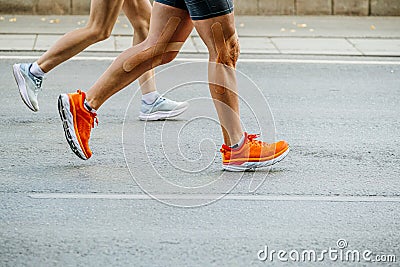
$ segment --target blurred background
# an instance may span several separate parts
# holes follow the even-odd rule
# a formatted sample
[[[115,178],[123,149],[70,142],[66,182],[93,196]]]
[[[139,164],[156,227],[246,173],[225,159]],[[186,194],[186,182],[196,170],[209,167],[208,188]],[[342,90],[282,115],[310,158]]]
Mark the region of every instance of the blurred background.
[[[235,0],[235,11],[237,15],[345,15],[368,16],[400,16],[400,0]],[[17,14],[58,15],[84,15],[89,13],[90,5],[90,0],[0,0],[0,14]]]

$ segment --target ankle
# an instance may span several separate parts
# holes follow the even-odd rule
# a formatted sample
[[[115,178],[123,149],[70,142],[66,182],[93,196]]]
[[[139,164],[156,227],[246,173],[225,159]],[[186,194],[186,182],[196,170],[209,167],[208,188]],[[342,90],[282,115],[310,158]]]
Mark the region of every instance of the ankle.
[[[101,104],[99,104],[99,100],[95,97],[92,94],[90,90],[88,90],[85,95],[85,101],[92,109],[97,110],[100,108]]]
[[[39,63],[35,62],[33,63],[32,63],[29,69],[29,72],[33,75],[39,78],[43,78],[45,74],[45,73],[38,64]]]
[[[92,113],[96,113],[98,111],[92,107],[86,99],[84,101],[84,108],[88,111]]]
[[[150,92],[146,94],[142,95],[142,99],[145,103],[149,105],[152,104],[159,98],[160,94],[156,91],[151,91],[153,92]]]
[[[238,148],[242,146],[245,141],[245,135],[243,132],[240,137],[235,137],[237,138],[232,140],[232,144],[229,146],[232,148]]]

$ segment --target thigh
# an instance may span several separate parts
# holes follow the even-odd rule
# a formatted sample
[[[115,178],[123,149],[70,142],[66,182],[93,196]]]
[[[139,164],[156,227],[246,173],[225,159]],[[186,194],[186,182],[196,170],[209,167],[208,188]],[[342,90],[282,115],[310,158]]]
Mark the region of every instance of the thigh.
[[[189,13],[185,10],[160,3],[157,0],[153,6],[150,23],[150,28],[148,38],[149,43],[156,43],[160,38],[163,32],[168,32],[172,36],[169,42],[184,42],[187,38],[191,32],[193,28],[193,24],[190,18]],[[176,28],[167,28],[168,22],[173,19],[178,19],[179,22]]]
[[[211,58],[216,57],[217,54],[216,41],[214,34],[213,29],[216,24],[220,24],[222,28],[223,33],[225,41],[232,40],[237,41],[234,18],[233,12],[229,14],[220,16],[203,20],[193,21],[195,28],[202,40],[206,45],[209,51]]]
[[[229,14],[233,12],[233,0],[184,0],[192,20],[203,20]]]
[[[108,28],[113,27],[115,23],[122,8],[122,3],[123,5],[124,0],[91,0],[90,15],[88,25],[91,26],[95,25],[96,26]]]
[[[138,19],[139,18],[150,18],[151,11],[152,7],[149,0],[124,0],[123,6],[123,10],[126,16],[127,16],[131,23]]]

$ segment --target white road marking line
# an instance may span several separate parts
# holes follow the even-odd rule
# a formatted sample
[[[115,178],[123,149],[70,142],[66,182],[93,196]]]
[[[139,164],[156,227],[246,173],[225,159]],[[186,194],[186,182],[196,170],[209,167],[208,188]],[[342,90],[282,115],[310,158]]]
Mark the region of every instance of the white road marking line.
[[[241,58],[238,62],[249,63],[282,63],[305,64],[327,64],[350,65],[400,65],[400,61],[392,61],[384,60],[386,61],[370,60],[346,60],[324,59],[279,59],[247,58]],[[116,57],[90,56],[77,56],[69,59],[75,61],[113,61]],[[12,56],[0,55],[0,60],[10,59],[15,60],[36,60],[39,56],[24,56],[14,55]],[[191,58],[179,57],[174,60],[174,62],[206,62],[209,60],[206,58]]]
[[[302,196],[278,195],[232,195],[228,194],[221,199],[224,200],[232,200],[255,201],[299,201],[322,202],[400,202],[400,197],[370,196],[315,196],[307,195]],[[154,199],[150,196],[145,194],[112,194],[90,193],[34,193],[29,195],[29,197],[35,199],[94,199],[117,200],[149,200]],[[221,198],[221,195],[191,194],[181,195],[183,194],[164,194],[153,197],[162,200],[212,200]]]

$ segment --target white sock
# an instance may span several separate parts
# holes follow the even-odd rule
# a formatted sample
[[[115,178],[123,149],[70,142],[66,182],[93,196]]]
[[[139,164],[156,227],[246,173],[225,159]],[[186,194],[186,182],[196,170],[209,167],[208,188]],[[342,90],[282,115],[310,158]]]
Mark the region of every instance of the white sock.
[[[84,106],[86,110],[93,113],[97,113],[97,111],[95,109],[91,108],[86,99],[84,101]]]
[[[242,146],[245,140],[245,135],[244,133],[238,143],[235,144],[229,147],[233,148],[237,148]]]
[[[44,77],[45,73],[44,72],[37,63],[38,62],[34,62],[31,66],[29,70],[33,75],[40,78]]]
[[[151,104],[155,102],[159,97],[161,95],[156,91],[155,91],[142,95],[142,100],[147,104]]]

